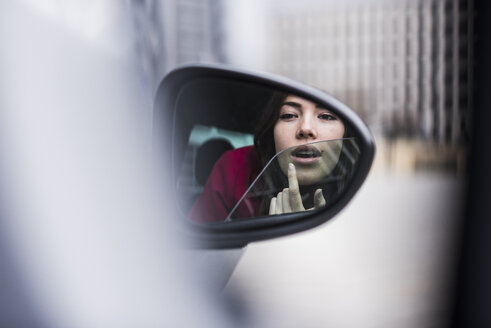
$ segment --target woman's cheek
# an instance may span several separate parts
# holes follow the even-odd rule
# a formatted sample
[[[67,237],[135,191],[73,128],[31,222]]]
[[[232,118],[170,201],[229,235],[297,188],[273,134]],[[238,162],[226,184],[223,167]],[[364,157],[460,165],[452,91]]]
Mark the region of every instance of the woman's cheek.
[[[344,136],[345,130],[344,124],[339,121],[338,120],[339,124],[338,122],[339,126],[339,132],[340,130],[338,137],[338,138],[342,138]]]
[[[345,130],[344,124],[340,123],[339,122],[340,128],[339,127],[340,132],[338,138],[342,138],[344,136]]]
[[[276,151],[276,153],[287,148],[288,148],[287,142],[288,144],[287,126],[280,121],[275,125],[274,132],[274,139]]]
[[[327,129],[326,128],[324,136],[322,139],[322,140],[326,140],[341,139],[344,135],[344,125],[342,124],[336,124],[333,126],[326,127]]]

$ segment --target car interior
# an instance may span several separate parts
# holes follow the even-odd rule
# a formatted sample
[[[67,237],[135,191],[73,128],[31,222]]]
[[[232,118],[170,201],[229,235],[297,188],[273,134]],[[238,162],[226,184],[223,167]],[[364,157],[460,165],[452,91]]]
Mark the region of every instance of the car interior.
[[[176,121],[183,123],[175,129],[175,142],[181,146],[175,148],[175,154],[177,159],[176,166],[179,172],[176,184],[179,193],[180,207],[185,214],[190,208],[196,199],[201,193],[215,163],[226,151],[254,144],[253,137],[256,123],[272,95],[273,90],[246,83],[223,81],[218,79],[195,81],[185,86],[177,101]],[[201,111],[195,111],[198,107]]]

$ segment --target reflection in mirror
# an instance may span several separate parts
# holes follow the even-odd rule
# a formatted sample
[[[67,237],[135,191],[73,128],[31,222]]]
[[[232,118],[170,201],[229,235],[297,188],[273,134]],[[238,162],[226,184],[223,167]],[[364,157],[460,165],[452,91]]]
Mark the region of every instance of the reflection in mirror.
[[[336,200],[351,179],[360,154],[355,137],[317,142],[291,147],[281,151],[273,157],[250,186],[247,191],[235,206],[227,217],[226,221],[233,219],[269,215],[274,215],[318,209],[328,205]]]
[[[196,80],[182,88],[175,107],[174,152],[177,191],[180,197],[180,209],[189,219],[197,223],[219,222],[308,210],[328,206],[341,194],[356,170],[360,153],[355,136],[350,133],[351,129],[337,114],[335,108],[329,108],[296,95],[249,83],[215,78]]]

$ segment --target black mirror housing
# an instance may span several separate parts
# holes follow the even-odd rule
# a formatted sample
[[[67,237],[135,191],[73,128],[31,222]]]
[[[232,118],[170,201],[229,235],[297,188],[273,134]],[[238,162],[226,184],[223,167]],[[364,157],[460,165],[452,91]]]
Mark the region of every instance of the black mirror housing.
[[[375,148],[374,138],[366,125],[354,111],[340,101],[320,90],[283,77],[270,74],[249,72],[228,67],[213,65],[193,65],[179,68],[169,73],[163,80],[158,88],[154,106],[153,134],[155,151],[158,158],[170,160],[172,185],[177,190],[180,184],[178,180],[186,155],[186,145],[190,142],[192,127],[211,126],[215,129],[226,129],[230,127],[238,133],[251,134],[255,121],[246,117],[252,117],[261,111],[261,106],[267,99],[267,94],[270,90],[299,96],[328,109],[342,120],[356,139],[359,154],[356,167],[348,183],[335,199],[325,207],[310,211],[292,213],[235,220],[228,222],[216,222],[205,224],[199,224],[187,219],[185,210],[178,219],[183,222],[184,230],[202,248],[231,248],[242,247],[251,242],[283,236],[313,228],[331,219],[349,202],[361,186],[368,174],[374,158]]]

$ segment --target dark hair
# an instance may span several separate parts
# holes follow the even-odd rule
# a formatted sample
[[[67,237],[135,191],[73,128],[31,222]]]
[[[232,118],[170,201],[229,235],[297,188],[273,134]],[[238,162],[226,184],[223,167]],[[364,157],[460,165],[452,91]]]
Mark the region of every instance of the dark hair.
[[[278,121],[282,105],[288,95],[284,93],[274,92],[267,105],[264,113],[258,123],[257,128],[254,134],[254,145],[259,161],[261,167],[262,169],[276,153],[274,137],[274,127]]]

